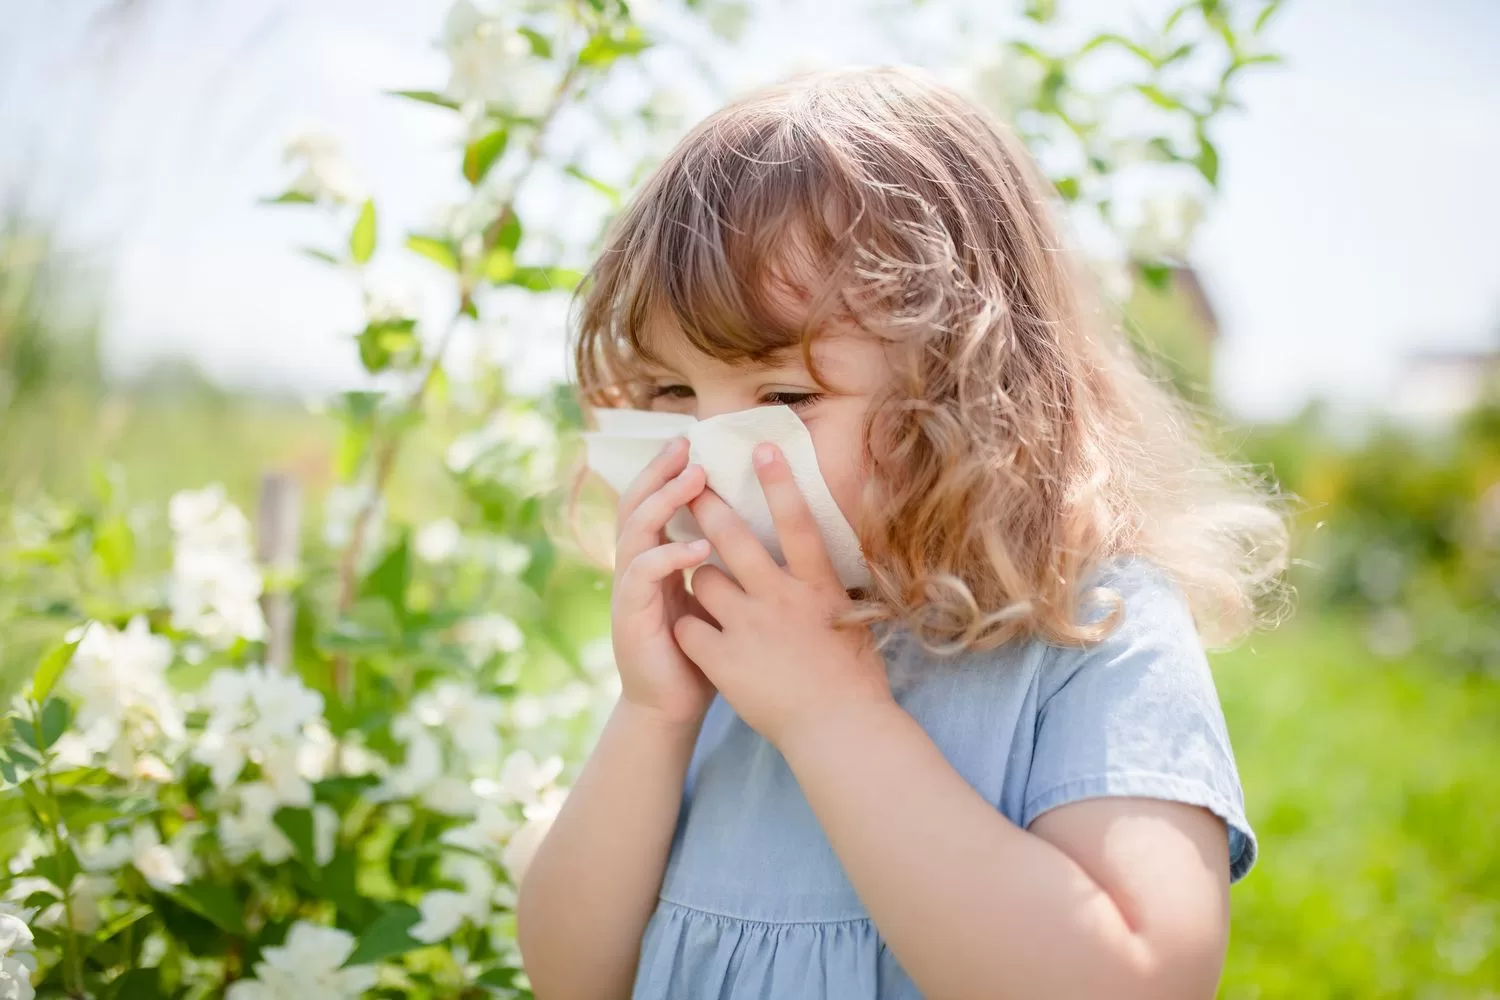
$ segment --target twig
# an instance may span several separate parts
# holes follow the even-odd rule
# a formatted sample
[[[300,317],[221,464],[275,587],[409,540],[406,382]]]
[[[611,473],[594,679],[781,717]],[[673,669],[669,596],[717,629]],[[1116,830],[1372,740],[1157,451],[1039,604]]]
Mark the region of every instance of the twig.
[[[355,598],[358,559],[371,520],[394,467],[402,434],[396,433],[386,438],[376,452],[373,482],[368,496],[363,499],[353,521],[349,540],[341,554],[338,577],[339,583],[337,609],[341,617],[352,609]],[[526,148],[523,162],[511,184],[510,193],[491,225],[487,227],[477,259],[482,261],[498,242],[513,213],[518,192],[539,158],[545,134],[556,115],[563,106],[582,66],[576,56],[560,81]],[[407,414],[421,407],[463,317],[473,311],[474,275],[465,273],[461,278],[458,308],[438,344],[420,380],[403,408]],[[333,655],[331,680],[334,691],[345,700],[350,697],[348,659],[344,652]]]

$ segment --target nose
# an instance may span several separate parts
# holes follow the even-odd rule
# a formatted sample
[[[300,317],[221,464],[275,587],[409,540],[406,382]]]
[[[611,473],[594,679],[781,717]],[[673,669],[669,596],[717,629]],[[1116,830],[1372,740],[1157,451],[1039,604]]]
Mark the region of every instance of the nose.
[[[719,394],[699,393],[696,398],[695,415],[698,420],[707,420],[713,417],[749,408],[755,405],[753,400],[749,401],[726,394]]]

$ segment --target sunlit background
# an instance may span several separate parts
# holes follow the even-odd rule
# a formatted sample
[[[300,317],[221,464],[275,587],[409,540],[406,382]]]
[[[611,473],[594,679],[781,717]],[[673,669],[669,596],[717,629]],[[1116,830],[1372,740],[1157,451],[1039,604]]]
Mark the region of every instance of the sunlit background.
[[[1239,887],[1224,997],[1500,997],[1500,474],[1500,5],[1491,0],[1230,2],[954,0],[636,0],[568,80],[557,11],[576,7],[616,18],[618,2],[453,3],[380,0],[0,0],[0,532],[0,694],[20,692],[43,650],[88,617],[121,625],[139,609],[176,642],[177,684],[203,679],[162,595],[174,540],[162,506],[173,494],[219,482],[256,526],[269,591],[290,590],[295,620],[343,630],[409,540],[427,568],[472,556],[526,575],[515,591],[489,585],[445,592],[415,571],[393,606],[451,598],[460,641],[502,679],[567,721],[569,672],[599,636],[599,582],[552,517],[578,417],[563,391],[568,293],[612,211],[684,129],[739,91],[807,67],[894,62],[924,65],[996,110],[1025,135],[1057,190],[1073,249],[1088,256],[1135,339],[1178,389],[1222,422],[1224,446],[1280,482],[1295,518],[1297,612],[1215,660],[1262,861]],[[287,635],[279,652],[242,633],[236,661],[281,658],[310,677],[328,667],[331,703],[353,648]],[[565,739],[534,738],[574,769],[591,731],[584,720]]]

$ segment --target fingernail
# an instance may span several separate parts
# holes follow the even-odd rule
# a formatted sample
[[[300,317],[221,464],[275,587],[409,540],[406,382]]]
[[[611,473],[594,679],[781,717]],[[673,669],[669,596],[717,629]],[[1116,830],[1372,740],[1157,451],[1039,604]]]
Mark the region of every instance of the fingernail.
[[[707,552],[710,546],[710,542],[706,539],[698,539],[689,543],[689,548],[692,553],[697,554],[701,554]]]
[[[682,436],[677,436],[667,441],[662,448],[661,454],[665,456],[674,453],[685,440]]]
[[[769,444],[763,443],[756,446],[753,452],[753,457],[756,464],[760,466],[766,466],[772,463],[775,459],[775,448]]]

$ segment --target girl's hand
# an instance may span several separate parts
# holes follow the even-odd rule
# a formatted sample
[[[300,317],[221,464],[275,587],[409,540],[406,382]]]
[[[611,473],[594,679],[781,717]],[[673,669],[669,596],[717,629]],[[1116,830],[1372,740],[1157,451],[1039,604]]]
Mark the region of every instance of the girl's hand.
[[[671,625],[686,613],[703,610],[684,587],[683,571],[702,562],[710,554],[709,542],[666,542],[663,529],[674,514],[706,488],[705,473],[701,466],[687,464],[687,439],[675,437],[637,477],[620,499],[611,611],[613,651],[621,680],[623,699],[668,724],[697,724],[713,698],[713,686],[677,645]]]
[[[782,455],[772,444],[760,444],[755,451],[755,464],[788,566],[780,568],[740,518],[712,491],[704,488],[688,506],[735,579],[709,565],[698,569],[693,576],[693,594],[720,627],[692,613],[677,619],[673,631],[680,646],[746,722],[779,749],[803,731],[845,713],[894,704],[885,667],[868,629],[833,629],[829,618],[851,602],[836,574],[811,513]]]

